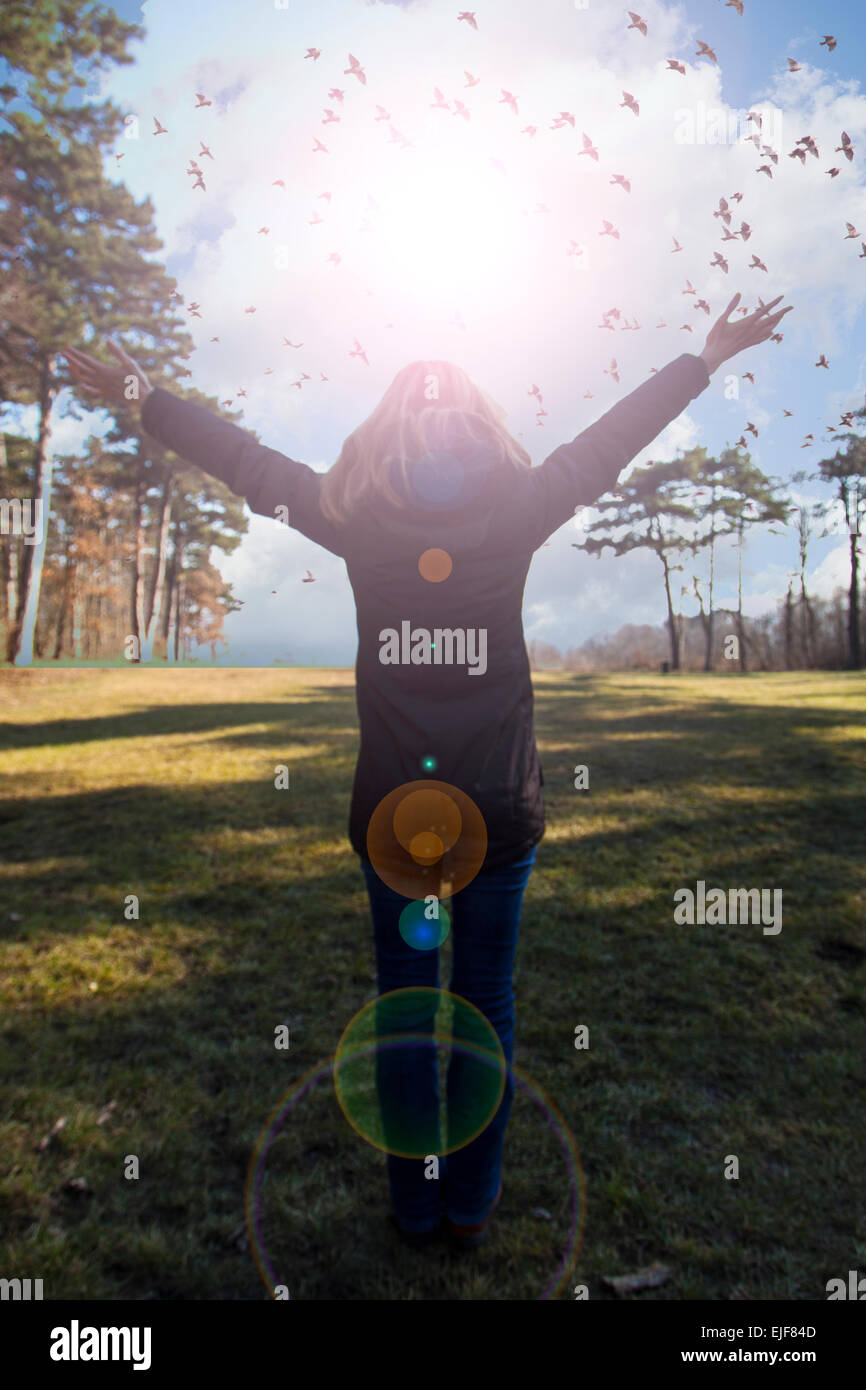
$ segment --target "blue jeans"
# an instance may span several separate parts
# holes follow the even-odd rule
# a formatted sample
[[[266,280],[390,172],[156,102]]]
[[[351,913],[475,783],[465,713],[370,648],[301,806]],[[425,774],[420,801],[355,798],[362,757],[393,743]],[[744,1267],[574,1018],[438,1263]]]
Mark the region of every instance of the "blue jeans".
[[[498,1034],[507,1063],[512,1063],[514,1042],[514,999],[512,978],[522,901],[536,855],[535,847],[522,858],[503,867],[482,871],[447,903],[451,922],[453,965],[449,991],[466,999],[484,1014]],[[424,1178],[425,1159],[387,1156],[392,1203],[397,1221],[405,1230],[420,1233],[439,1226],[441,1188],[447,1217],[459,1225],[473,1225],[485,1219],[499,1188],[503,1144],[514,1092],[511,1073],[506,1074],[504,1095],[494,1117],[478,1137],[439,1161],[440,1182]],[[439,950],[416,950],[404,941],[398,929],[399,916],[410,900],[396,893],[379,878],[368,859],[360,858],[371,903],[379,994],[411,987],[439,988]],[[387,1085],[400,1108],[410,1107],[412,1129],[422,1142],[434,1145],[424,1151],[435,1155],[439,1120],[437,1048],[418,1045],[391,1052],[390,1060],[377,1067],[378,1086]],[[465,1114],[472,1105],[472,1096],[460,1093],[478,1077],[478,1062],[456,1051],[451,1056],[447,1078],[447,1111]],[[413,1033],[432,1032],[433,1016],[413,1021]]]

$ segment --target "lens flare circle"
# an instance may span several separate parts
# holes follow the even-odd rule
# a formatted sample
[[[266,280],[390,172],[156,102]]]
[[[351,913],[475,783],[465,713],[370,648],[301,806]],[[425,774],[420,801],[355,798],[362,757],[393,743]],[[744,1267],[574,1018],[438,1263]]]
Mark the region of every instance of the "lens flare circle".
[[[268,1153],[284,1122],[299,1102],[321,1081],[333,1072],[334,1059],[318,1062],[286,1091],[272,1111],[254,1146],[247,1172],[244,1207],[250,1247],[258,1272],[271,1299],[275,1299],[275,1287],[289,1285],[278,1278],[271,1263],[262,1235],[260,1194],[264,1182]],[[539,1301],[552,1301],[557,1299],[568,1282],[582,1246],[586,1215],[586,1186],[578,1149],[573,1136],[555,1106],[524,1072],[512,1064],[509,1068],[517,1087],[539,1108],[556,1136],[565,1159],[571,1198],[570,1227],[559,1266],[539,1297]],[[472,1050],[471,1046],[454,1043],[455,1049],[469,1054]]]
[[[477,1138],[497,1114],[505,1089],[507,1065],[502,1046],[494,1027],[475,1005],[452,992],[423,985],[395,990],[369,1001],[348,1023],[335,1050],[334,1081],[337,1100],[350,1126],[368,1143],[386,1153],[409,1159],[456,1152]],[[476,1058],[449,1066],[448,1085],[439,1077],[439,1105],[435,1108],[421,1088],[429,1082],[429,1071],[419,1066],[417,1077],[406,1077],[415,1060],[399,1053],[402,1040],[406,1051],[422,1045],[447,1052],[458,1042],[472,1043]],[[395,1043],[392,1052],[369,1060],[369,1045],[386,1041]]]
[[[376,873],[393,891],[410,900],[418,900],[433,894],[440,899],[452,896],[468,885],[480,870],[487,852],[487,833],[484,819],[476,803],[461,789],[449,783],[432,780],[418,780],[398,786],[380,800],[369,820],[367,832],[367,854]],[[437,836],[443,847],[439,853],[436,841],[422,836]]]
[[[418,951],[435,949],[442,945],[447,938],[450,928],[450,919],[444,905],[438,904],[438,918],[427,918],[427,903],[423,900],[410,903],[401,913],[398,923],[400,934],[404,941]]]

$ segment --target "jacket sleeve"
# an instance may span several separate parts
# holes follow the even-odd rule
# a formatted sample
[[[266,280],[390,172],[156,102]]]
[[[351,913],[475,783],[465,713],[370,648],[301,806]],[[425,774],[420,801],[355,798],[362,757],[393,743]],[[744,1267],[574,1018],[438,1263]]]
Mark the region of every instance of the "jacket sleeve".
[[[249,433],[221,419],[205,408],[183,400],[160,388],[155,388],[145,401],[141,415],[143,430],[164,446],[224,482],[232,492],[244,497],[253,513],[274,518],[278,507],[288,508],[288,524],[333,553],[343,555],[339,529],[321,513],[320,492],[322,477],[307,466],[262,445]]]
[[[589,506],[614,487],[619,474],[709,383],[709,373],[702,358],[684,353],[642,384],[568,444],[558,447],[540,467],[531,469],[527,476],[529,497],[527,511],[532,524],[534,550],[571,517],[579,506]]]

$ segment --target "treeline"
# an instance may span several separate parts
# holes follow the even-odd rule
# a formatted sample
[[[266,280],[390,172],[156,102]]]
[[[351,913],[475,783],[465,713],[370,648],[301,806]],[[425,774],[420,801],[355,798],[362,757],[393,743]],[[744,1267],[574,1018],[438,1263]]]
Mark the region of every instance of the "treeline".
[[[242,502],[221,485],[141,436],[134,410],[114,406],[104,412],[105,433],[88,438],[81,456],[57,456],[51,437],[60,395],[73,384],[59,352],[69,344],[88,349],[119,333],[153,379],[233,420],[215,400],[183,386],[193,342],[177,312],[182,297],[159,261],[153,206],[104,176],[104,158],[125,128],[124,114],[109,102],[95,103],[82,93],[109,63],[130,63],[129,45],[144,33],[104,5],[53,0],[5,0],[0,10],[0,49],[9,67],[0,94],[0,404],[8,421],[29,407],[36,421],[32,436],[6,426],[0,441],[0,658],[22,665],[36,658],[88,660],[182,658],[201,642],[217,651],[225,615],[238,606],[210,558],[212,547],[230,554],[248,528]],[[75,388],[64,413],[81,419]]]
[[[830,600],[810,599],[807,607],[791,587],[775,613],[739,621],[735,611],[720,608],[713,613],[713,646],[708,667],[706,656],[706,617],[676,614],[680,670],[772,671],[798,669],[839,669],[849,667],[848,601],[841,589]],[[672,667],[668,626],[625,624],[614,633],[595,638],[563,652],[553,644],[535,639],[526,643],[532,670],[558,669],[576,672],[643,670],[660,670],[663,664]],[[866,622],[861,618],[860,645],[866,644]]]
[[[791,481],[799,485],[809,478],[828,487],[828,497],[815,503],[790,501],[780,480],[765,477],[742,447],[727,448],[716,458],[700,447],[679,454],[673,461],[646,463],[595,505],[593,518],[575,547],[597,557],[609,548],[616,556],[646,548],[656,555],[667,611],[665,658],[674,671],[683,665],[683,641],[692,635],[689,664],[695,664],[694,649],[702,650],[701,668],[710,672],[723,654],[728,661],[734,649],[739,670],[843,665],[859,670],[864,647],[859,542],[866,511],[866,439],[846,425],[866,418],[866,408],[844,415],[845,429],[829,431],[835,452],[820,460],[814,473],[796,472]],[[759,525],[777,535],[789,532],[794,563],[780,614],[748,621],[744,612],[743,560],[747,536]],[[841,628],[839,618],[840,597],[821,604],[808,591],[807,572],[812,539],[832,534],[844,539],[848,549],[849,581]],[[720,615],[715,602],[717,553],[723,542],[733,545],[737,556],[737,608]],[[634,631],[625,627],[613,640],[618,664],[627,644],[623,634]],[[698,604],[698,616],[687,620],[681,615],[684,597]],[[721,652],[719,623],[726,621],[727,652]],[[578,648],[590,660],[602,662],[601,652]]]

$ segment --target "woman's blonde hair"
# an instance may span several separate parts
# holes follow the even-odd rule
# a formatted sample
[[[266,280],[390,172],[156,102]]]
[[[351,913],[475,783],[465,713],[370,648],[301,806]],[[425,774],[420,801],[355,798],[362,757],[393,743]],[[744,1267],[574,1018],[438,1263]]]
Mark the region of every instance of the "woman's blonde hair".
[[[383,497],[399,507],[408,505],[391,481],[394,467],[409,492],[409,469],[413,461],[433,448],[447,449],[455,430],[470,441],[494,445],[508,464],[516,469],[532,467],[529,455],[505,428],[506,411],[472,382],[464,370],[446,361],[416,361],[400,369],[372,414],[345,439],[339,456],[324,478],[320,498],[322,512],[333,522],[343,523],[362,506]]]

